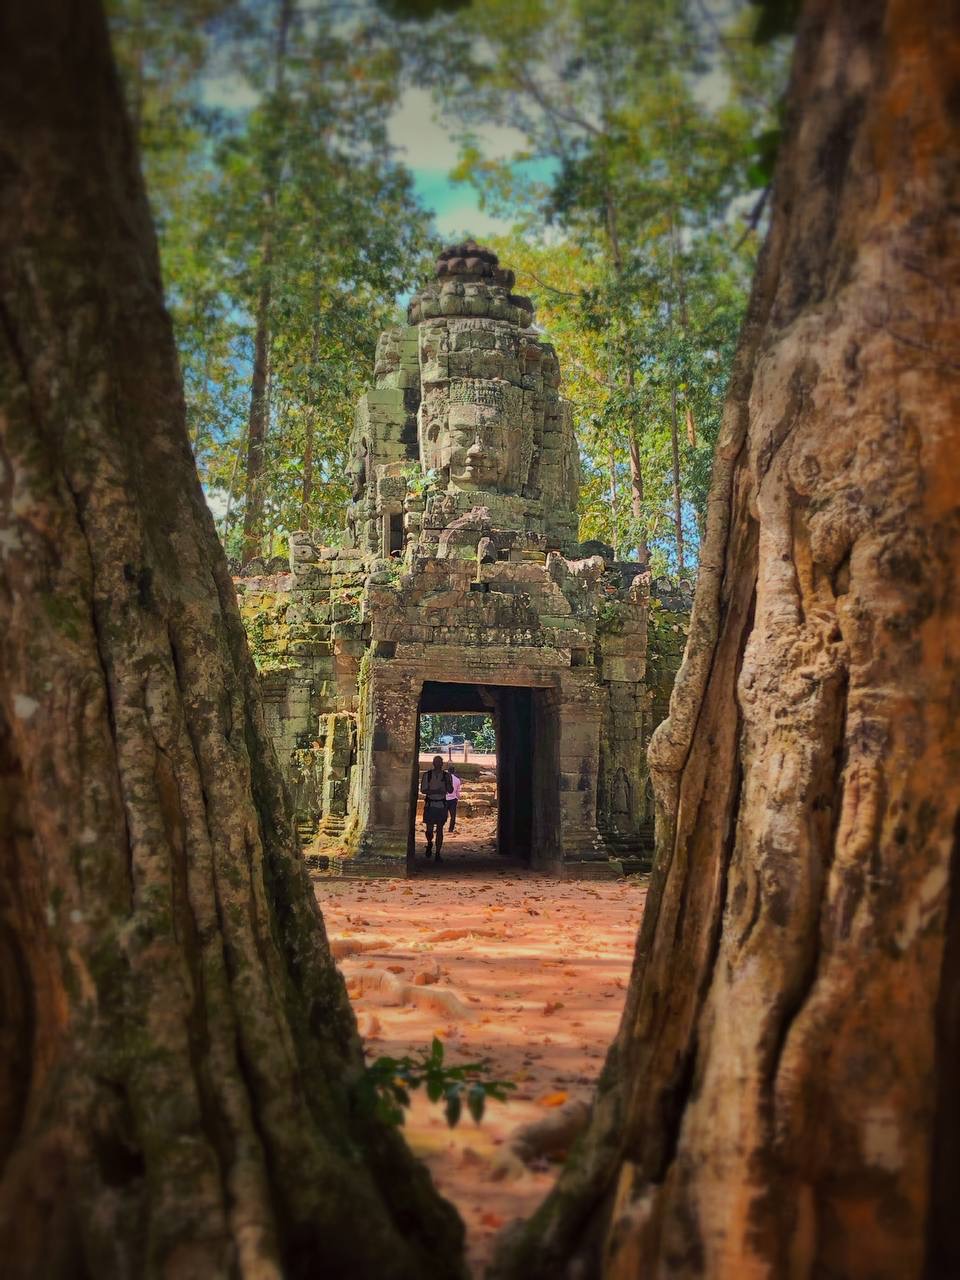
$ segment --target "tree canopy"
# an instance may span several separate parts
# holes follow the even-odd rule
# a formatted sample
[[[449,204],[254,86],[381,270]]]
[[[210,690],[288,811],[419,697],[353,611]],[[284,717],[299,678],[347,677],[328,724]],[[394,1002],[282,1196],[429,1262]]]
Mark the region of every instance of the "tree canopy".
[[[607,540],[620,555],[649,555],[658,572],[694,572],[720,411],[757,245],[776,140],[785,55],[784,40],[757,44],[757,10],[736,2],[723,12],[684,0],[562,0],[554,4],[500,0],[426,6],[302,4],[297,0],[181,0],[167,7],[112,0],[113,37],[142,151],[183,371],[189,428],[198,466],[229,553],[238,559],[283,552],[286,531],[311,526],[336,541],[346,498],[346,448],[355,402],[369,378],[377,333],[402,315],[402,302],[440,242],[409,169],[389,145],[387,122],[408,86],[427,86],[462,152],[453,178],[473,185],[483,206],[514,229],[491,240],[538,306],[538,322],[559,349],[567,394],[574,404],[583,461],[581,537]],[[525,143],[508,160],[488,153],[486,140],[496,125],[518,130]]]
[[[756,10],[736,7],[722,28],[707,7],[660,0],[640,6],[623,0],[566,0],[553,4],[479,0],[465,13],[446,19],[424,55],[447,114],[463,143],[458,176],[475,184],[487,209],[512,219],[516,231],[496,243],[538,304],[538,319],[557,343],[579,426],[586,481],[582,509],[583,536],[603,537],[624,553],[652,553],[656,567],[680,573],[694,568],[730,359],[745,305],[770,174],[786,53],[784,42],[756,45]],[[479,132],[488,123],[520,129],[528,144],[507,161],[485,155]]]
[[[183,371],[190,433],[202,479],[214,503],[229,552],[239,555],[244,502],[258,506],[253,533],[258,549],[270,552],[285,531],[303,526],[337,530],[348,494],[343,478],[354,402],[369,379],[377,332],[396,317],[397,297],[422,274],[429,225],[406,170],[389,148],[385,124],[400,89],[400,61],[388,19],[362,6],[346,21],[337,5],[301,6],[290,0],[262,5],[231,0],[188,0],[176,7],[155,6],[146,20],[140,0],[116,0],[113,29],[131,110],[139,126],[145,171],[158,228],[168,302],[174,321]],[[264,429],[258,476],[248,476],[250,412],[260,409]],[[258,343],[262,343],[264,386],[254,389]]]

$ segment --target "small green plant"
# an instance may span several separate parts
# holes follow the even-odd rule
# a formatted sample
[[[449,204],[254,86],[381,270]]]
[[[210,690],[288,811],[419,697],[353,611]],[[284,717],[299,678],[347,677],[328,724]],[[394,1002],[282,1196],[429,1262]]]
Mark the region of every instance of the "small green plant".
[[[282,654],[278,653],[274,642],[268,641],[265,636],[266,625],[282,626],[282,609],[259,611],[254,617],[243,618],[251,654],[259,673],[265,674],[290,670],[294,664]]]
[[[389,561],[386,572],[389,576],[389,585],[394,589],[398,588],[402,577],[406,572],[406,568],[402,558],[396,558]]]
[[[431,1102],[442,1101],[448,1125],[454,1128],[460,1119],[464,1105],[477,1124],[482,1118],[488,1097],[506,1101],[508,1091],[517,1087],[511,1082],[489,1078],[489,1059],[453,1066],[444,1063],[444,1044],[435,1036],[429,1051],[423,1050],[415,1057],[392,1058],[384,1055],[369,1064],[356,1088],[356,1097],[360,1106],[389,1125],[400,1126],[404,1123],[404,1109],[410,1106],[410,1093],[423,1085]]]
[[[597,631],[602,634],[619,634],[623,631],[625,615],[623,603],[618,600],[604,602],[599,608],[597,622]]]
[[[423,495],[425,491],[433,486],[438,478],[438,473],[434,470],[423,471],[419,463],[409,463],[400,469],[400,475],[404,478],[409,492],[418,497]]]

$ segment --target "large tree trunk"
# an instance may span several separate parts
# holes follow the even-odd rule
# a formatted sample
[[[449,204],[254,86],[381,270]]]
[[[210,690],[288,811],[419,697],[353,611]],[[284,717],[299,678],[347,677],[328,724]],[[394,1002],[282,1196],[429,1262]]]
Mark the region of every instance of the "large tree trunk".
[[[7,1277],[98,1277],[461,1276],[461,1226],[401,1141],[353,1104],[363,1053],[296,843],[229,575],[191,458],[172,334],[164,309],[154,238],[101,16],[93,0],[33,0],[5,7],[0,27],[0,405],[0,1100],[0,1258]]]
[[[589,1132],[536,1216],[503,1244],[498,1275],[532,1277],[934,1277],[960,1274],[960,857],[960,555],[957,117],[960,24],[956,4],[899,0],[851,5],[813,0],[801,21],[770,235],[759,266],[719,443],[689,647],[666,721],[650,745],[658,805],[658,858],[623,1022],[605,1069]]]

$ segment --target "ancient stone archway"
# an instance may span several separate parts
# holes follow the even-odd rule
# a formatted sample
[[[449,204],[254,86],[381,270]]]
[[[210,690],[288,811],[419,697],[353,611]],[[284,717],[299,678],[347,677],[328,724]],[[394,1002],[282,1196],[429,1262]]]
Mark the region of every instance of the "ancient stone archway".
[[[615,562],[611,548],[577,542],[579,458],[570,409],[561,396],[557,355],[533,326],[532,303],[512,293],[514,275],[490,252],[470,242],[441,253],[436,276],[410,303],[408,325],[388,330],[377,344],[374,387],[361,399],[351,442],[353,497],[347,512],[345,547],[322,547],[308,531],[291,536],[289,576],[239,579],[241,605],[266,668],[269,723],[295,786],[303,829],[336,838],[336,850],[372,872],[403,874],[407,865],[418,715],[424,688],[431,684],[514,691],[498,694],[504,759],[500,847],[521,850],[531,865],[561,876],[594,875],[647,865],[653,815],[631,799],[646,794],[646,741],[662,713],[681,647],[661,644],[665,628],[682,639],[687,601],[658,587],[653,609],[650,577],[643,562]],[[532,762],[534,780],[521,784],[510,754]]]
[[[559,765],[559,699],[550,687],[532,687],[519,684],[490,685],[459,682],[427,681],[422,687],[418,715],[427,712],[488,712],[492,716],[496,740],[497,818],[496,853],[514,863],[555,874],[559,873],[564,824],[583,816],[574,813],[561,794],[562,775]],[[600,734],[586,734],[585,777],[595,773]],[[409,829],[415,838],[418,795],[414,784],[409,813]],[[591,837],[597,839],[595,813],[587,815]]]

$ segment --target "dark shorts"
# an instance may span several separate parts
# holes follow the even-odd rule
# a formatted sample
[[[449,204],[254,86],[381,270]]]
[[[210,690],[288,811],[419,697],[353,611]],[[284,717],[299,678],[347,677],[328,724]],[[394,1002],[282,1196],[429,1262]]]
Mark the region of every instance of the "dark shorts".
[[[445,801],[428,801],[424,805],[423,823],[429,828],[436,826],[443,827],[447,819],[447,806]]]

